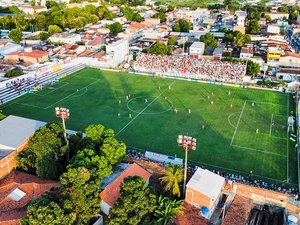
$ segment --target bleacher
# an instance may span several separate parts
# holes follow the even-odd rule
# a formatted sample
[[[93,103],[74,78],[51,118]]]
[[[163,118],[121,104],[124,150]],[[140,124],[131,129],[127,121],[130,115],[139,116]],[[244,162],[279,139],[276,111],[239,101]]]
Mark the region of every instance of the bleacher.
[[[2,104],[7,102],[18,97],[23,94],[28,92],[29,90],[33,90],[36,85],[36,84],[35,80],[31,82],[26,82],[17,88],[5,87],[0,89],[0,99]],[[85,66],[84,64],[80,64],[73,66],[65,68],[64,68],[56,72],[51,73],[47,73],[39,75],[36,77],[39,86],[43,86],[48,85],[51,81],[56,80],[63,76],[72,74],[86,67]]]

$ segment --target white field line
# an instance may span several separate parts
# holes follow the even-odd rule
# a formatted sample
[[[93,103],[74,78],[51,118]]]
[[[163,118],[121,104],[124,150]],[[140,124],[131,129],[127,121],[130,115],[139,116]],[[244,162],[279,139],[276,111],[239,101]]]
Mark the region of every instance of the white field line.
[[[236,134],[240,121],[242,117],[243,112],[245,108],[247,100],[245,100],[242,110],[239,117],[238,122],[235,129],[234,133],[231,140],[230,146],[232,146],[232,144],[234,140],[234,138]]]
[[[285,107],[286,105],[279,104],[275,103],[267,102],[258,102],[250,100],[249,101],[259,104],[263,104],[272,105],[277,105]],[[247,99],[246,101],[248,101]]]
[[[169,87],[167,88],[162,92],[153,100],[140,112],[131,120],[120,130],[118,132],[115,136],[117,136],[124,130],[138,117],[150,106],[164,93],[168,90],[169,90]],[[170,86],[172,86],[175,81],[173,81]]]
[[[261,150],[253,148],[245,147],[237,145],[230,145],[233,147],[242,148],[247,150],[261,152],[261,153],[274,155],[282,157],[286,157],[286,156],[281,154],[270,152],[265,150]]]
[[[79,92],[76,91],[71,94],[65,97],[54,103],[50,105],[43,109],[48,109],[53,106],[62,101],[76,94],[77,93]],[[97,80],[84,87],[78,90],[79,91],[83,90],[83,89],[87,90],[87,86],[88,87],[96,83],[97,82],[99,81]]]
[[[271,120],[269,133],[269,137],[271,137],[272,130],[273,118],[273,114],[272,112]]]
[[[68,85],[70,83],[66,82],[61,82],[63,85],[57,88],[55,88],[52,90],[44,94],[34,93],[32,94],[43,97],[48,95],[49,94],[58,90]],[[48,87],[49,88],[48,84],[46,87]]]
[[[287,183],[289,179],[289,144],[288,146],[289,142],[289,127],[287,123],[287,138],[286,140],[287,148],[286,152],[287,156]],[[289,94],[287,94],[287,119],[289,115]]]

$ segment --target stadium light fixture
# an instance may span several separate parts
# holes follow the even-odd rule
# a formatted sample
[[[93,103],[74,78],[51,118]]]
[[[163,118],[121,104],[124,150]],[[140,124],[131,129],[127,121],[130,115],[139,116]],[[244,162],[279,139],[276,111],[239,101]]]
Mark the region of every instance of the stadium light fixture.
[[[197,142],[196,138],[191,138],[193,137],[187,136],[179,135],[177,140],[178,146],[184,147],[183,148],[185,152],[185,160],[184,177],[183,190],[183,194],[185,197],[186,185],[187,175],[187,171],[188,151],[192,149],[192,150],[196,150],[196,146]]]
[[[65,120],[68,120],[70,115],[69,110],[69,109],[64,108],[60,107],[56,107],[55,110],[56,117],[61,118],[62,120],[63,127],[64,131],[64,137],[67,144],[68,144],[67,135],[66,131]]]

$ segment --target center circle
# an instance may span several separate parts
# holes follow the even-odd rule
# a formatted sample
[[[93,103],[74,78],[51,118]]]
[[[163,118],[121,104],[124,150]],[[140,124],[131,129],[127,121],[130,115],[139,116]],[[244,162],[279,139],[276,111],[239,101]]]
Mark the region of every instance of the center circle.
[[[131,111],[135,113],[142,114],[146,114],[150,115],[157,114],[161,114],[166,112],[172,110],[173,106],[172,102],[167,99],[163,97],[153,97],[139,96],[129,100],[127,103],[127,108]]]

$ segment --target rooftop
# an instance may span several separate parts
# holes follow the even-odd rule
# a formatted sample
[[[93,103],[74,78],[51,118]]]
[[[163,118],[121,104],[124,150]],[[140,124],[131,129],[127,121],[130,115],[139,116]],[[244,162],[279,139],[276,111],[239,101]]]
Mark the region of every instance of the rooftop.
[[[135,163],[131,165],[113,181],[109,184],[106,187],[100,194],[100,198],[108,204],[108,205],[113,206],[114,204],[120,196],[120,184],[123,183],[124,179],[125,178],[129,176],[138,176],[142,177],[146,182],[151,175],[151,174]]]
[[[221,191],[223,187],[226,179],[206,169],[198,168],[191,178],[187,184],[187,188],[190,188],[203,194],[211,198],[212,199],[217,199],[217,198]]]
[[[54,181],[41,179],[36,176],[30,175],[22,172],[18,172],[14,171],[6,177],[0,181],[0,224],[6,223],[7,224],[17,224],[17,221],[22,217],[26,215],[26,210],[27,206],[33,198],[38,198],[44,193],[49,190],[53,187],[57,187],[58,183]],[[21,194],[22,192],[26,194],[18,201],[13,200],[9,196],[14,190],[19,190]]]
[[[184,208],[183,214],[177,215],[176,216],[173,220],[173,223],[170,224],[174,225],[207,225],[209,221],[200,215],[200,210],[193,206],[185,202],[183,204]]]
[[[300,55],[296,53],[289,51],[284,51],[286,52],[282,53],[281,57],[291,57],[300,58]]]
[[[242,224],[246,224],[247,220],[249,216],[250,211],[252,207],[252,202],[250,199],[237,195],[236,195],[228,211],[222,224],[223,225]]]
[[[23,51],[25,50],[21,50],[19,51],[13,52],[6,55],[14,55],[25,56],[35,58],[39,58],[44,56],[48,56],[48,52],[46,51],[37,50],[33,50],[29,52]]]

